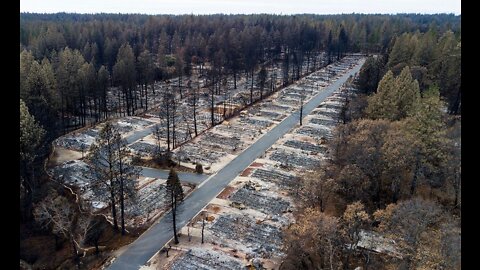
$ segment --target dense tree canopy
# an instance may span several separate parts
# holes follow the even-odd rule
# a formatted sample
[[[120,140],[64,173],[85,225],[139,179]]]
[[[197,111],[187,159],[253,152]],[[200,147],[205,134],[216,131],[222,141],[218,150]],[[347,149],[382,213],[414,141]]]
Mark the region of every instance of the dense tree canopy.
[[[385,53],[368,58],[356,79],[356,87],[361,91],[349,102],[344,104],[344,111],[348,113],[343,123],[336,126],[334,139],[329,142],[331,159],[316,174],[316,180],[307,174],[300,181],[301,196],[296,196],[300,209],[297,216],[297,224],[286,230],[288,237],[286,266],[299,269],[311,269],[315,265],[322,265],[324,269],[354,268],[360,265],[365,268],[386,269],[461,269],[460,243],[461,235],[459,220],[461,204],[461,177],[460,138],[461,128],[460,103],[460,38],[451,31],[439,33],[436,25],[432,24],[426,32],[406,32],[393,39]],[[391,246],[385,245],[385,250],[377,254],[363,247],[355,248],[366,235],[372,239],[389,239]],[[346,248],[323,250],[338,233],[318,234],[316,230],[325,231],[325,220],[339,228],[341,237],[334,239]],[[319,200],[326,187],[336,187],[326,201]],[[337,264],[325,265],[325,259],[335,256]],[[300,240],[299,236],[313,235],[313,239]],[[324,243],[323,248],[317,248],[316,243]]]
[[[380,82],[376,94],[372,95],[368,101],[367,114],[370,118],[377,119],[387,119],[392,121],[399,120],[412,115],[415,110],[417,109],[420,97],[418,82],[412,78],[412,76],[409,68],[407,65],[402,71],[399,76],[393,79],[393,74],[391,71],[387,72]]]
[[[369,76],[367,91],[373,91],[384,72],[381,66],[388,62],[388,67],[402,68],[402,63],[411,65],[422,90],[434,83],[438,84],[441,95],[447,97],[450,111],[458,114],[460,106],[460,83],[456,78],[460,71],[460,16],[448,15],[416,15],[412,14],[390,15],[309,15],[283,16],[262,14],[258,15],[187,15],[179,16],[161,15],[157,16],[109,14],[84,15],[63,13],[51,14],[20,13],[20,92],[31,113],[46,128],[49,138],[84,125],[89,121],[99,121],[112,115],[132,115],[139,109],[148,110],[148,85],[154,86],[152,82],[180,76],[189,76],[196,65],[212,70],[208,81],[216,85],[223,76],[229,74],[236,78],[240,72],[245,71],[253,89],[254,73],[270,61],[282,59],[285,69],[284,80],[286,84],[299,77],[302,64],[316,65],[315,52],[327,51],[330,59],[341,56],[348,52],[385,53],[391,51],[390,57],[375,64]],[[117,97],[120,107],[108,108],[109,98],[105,90],[111,86],[118,86],[121,90]],[[258,76],[263,96],[264,76],[261,72]],[[182,94],[183,87],[179,80],[178,90]]]
[[[20,124],[19,122],[20,136],[19,140],[20,146],[20,191],[21,189],[20,198],[22,199],[23,203],[21,210],[23,217],[27,219],[30,218],[32,198],[35,187],[37,184],[37,180],[35,176],[35,171],[38,167],[35,161],[39,155],[40,149],[43,145],[44,141],[45,131],[42,127],[29,112],[29,111],[24,101],[20,98]]]

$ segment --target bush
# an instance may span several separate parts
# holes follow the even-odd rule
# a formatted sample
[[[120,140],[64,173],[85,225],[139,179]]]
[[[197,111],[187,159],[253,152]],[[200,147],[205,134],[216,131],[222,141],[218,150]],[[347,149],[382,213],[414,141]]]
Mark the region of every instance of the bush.
[[[195,169],[196,173],[201,174],[203,173],[203,166],[201,164],[197,163]]]
[[[157,152],[156,152],[154,156],[154,161],[160,166],[172,166],[176,164],[171,160],[171,153]]]
[[[168,67],[171,67],[175,65],[176,60],[174,55],[166,55],[165,58],[165,62]]]

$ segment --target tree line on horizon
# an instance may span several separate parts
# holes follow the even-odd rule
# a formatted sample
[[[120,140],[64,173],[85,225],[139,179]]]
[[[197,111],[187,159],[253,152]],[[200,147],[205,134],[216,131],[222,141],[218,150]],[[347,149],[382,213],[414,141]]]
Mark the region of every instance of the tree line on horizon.
[[[445,31],[453,31],[455,40],[460,39],[460,16],[450,15],[417,15],[413,14],[391,15],[297,15],[291,16],[269,15],[191,15],[173,16],[169,15],[75,14],[62,13],[52,14],[20,13],[20,95],[33,115],[47,130],[47,137],[55,137],[73,128],[85,126],[87,117],[91,117],[96,122],[106,118],[112,113],[107,110],[107,90],[111,87],[119,87],[121,95],[119,102],[125,107],[119,112],[131,116],[141,107],[145,109],[149,91],[155,81],[164,81],[174,77],[191,76],[194,69],[200,67],[200,76],[205,75],[214,83],[219,83],[224,75],[231,75],[235,78],[242,72],[252,77],[256,70],[270,61],[281,60],[287,69],[287,84],[289,68],[295,74],[304,62],[320,51],[328,52],[328,59],[338,58],[347,52],[384,53],[392,49],[393,41],[403,37],[404,33],[430,33],[430,40],[438,39]],[[65,120],[73,116],[79,116],[77,121],[72,123]],[[180,93],[185,86],[178,85]]]

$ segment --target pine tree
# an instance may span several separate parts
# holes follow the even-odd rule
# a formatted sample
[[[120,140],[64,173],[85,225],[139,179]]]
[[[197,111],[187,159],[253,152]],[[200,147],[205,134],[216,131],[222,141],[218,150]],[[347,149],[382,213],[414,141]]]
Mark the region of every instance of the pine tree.
[[[375,93],[378,87],[379,82],[384,74],[384,61],[383,57],[369,57],[364,64],[361,69],[359,73],[358,82],[358,87],[366,94]]]
[[[117,56],[117,61],[113,69],[113,76],[116,83],[120,86],[125,100],[126,106],[127,115],[133,115],[135,111],[136,107],[136,98],[137,100],[136,91],[136,80],[135,59],[133,51],[131,46],[127,42],[120,47]]]
[[[263,93],[267,78],[267,72],[264,65],[262,67],[259,72],[257,76],[257,85],[259,86],[260,90],[260,100],[264,99],[263,98]]]
[[[390,111],[392,108],[393,104],[391,104],[392,100],[391,99],[391,94],[394,90],[394,77],[392,72],[388,71],[383,77],[378,86],[377,92],[373,95],[368,98],[368,107],[366,108],[366,112],[369,117],[373,119],[380,118],[388,118],[392,117],[392,113]]]
[[[76,112],[80,107],[83,102],[82,97],[82,84],[80,74],[80,70],[85,61],[83,57],[78,50],[72,50],[67,47],[59,53],[59,60],[56,72],[58,91],[60,97],[62,120],[63,126],[65,130],[72,123],[65,123],[65,119],[70,119],[66,117],[69,113],[76,116]]]
[[[446,126],[444,118],[446,105],[441,101],[438,88],[432,87],[426,91],[420,103],[417,107],[413,115],[407,119],[406,130],[407,135],[413,143],[414,151],[416,162],[413,177],[411,184],[411,194],[414,194],[417,185],[420,180],[420,176],[428,175],[427,181],[434,185],[444,180],[444,169],[448,160],[447,147],[451,142],[446,137]]]
[[[366,111],[368,116],[373,119],[387,119],[393,121],[404,119],[405,117],[413,115],[420,101],[420,92],[418,82],[412,78],[412,76],[409,68],[407,65],[395,79],[392,72],[388,71],[379,83],[377,93],[372,96],[368,99],[368,106]]]
[[[99,69],[97,73],[97,77],[98,89],[101,94],[101,103],[100,107],[103,112],[103,118],[108,118],[108,114],[107,101],[108,97],[107,94],[107,90],[109,85],[110,75],[108,71],[105,66],[102,65]]]
[[[392,68],[398,64],[404,63],[408,65],[413,58],[415,47],[417,40],[412,37],[412,34],[408,33],[405,33],[400,36],[396,38],[391,52],[389,55],[388,68]]]
[[[126,141],[122,139],[118,130],[111,122],[107,122],[100,132],[99,136],[91,147],[88,159],[93,167],[94,177],[92,184],[97,187],[94,191],[97,195],[110,201],[113,220],[115,229],[118,230],[117,213],[117,199],[120,199],[122,234],[125,234],[124,217],[124,201],[126,196],[133,200],[135,196],[135,180],[139,173],[138,169],[134,167],[128,159],[129,151],[126,145]]]
[[[145,111],[148,110],[148,86],[151,85],[153,89],[154,75],[154,64],[152,54],[148,50],[144,50],[139,56],[137,60],[139,80],[143,91],[142,95],[146,96],[145,97]],[[142,105],[142,99],[140,99]]]
[[[23,217],[26,219],[30,218],[33,187],[35,186],[35,175],[34,171],[35,169],[34,162],[37,157],[39,148],[42,146],[43,139],[45,135],[45,132],[41,126],[36,122],[34,117],[29,112],[27,107],[24,102],[20,98],[20,181],[21,179],[20,186],[23,193],[24,206],[23,213]]]
[[[183,201],[184,195],[183,189],[181,185],[176,171],[172,168],[169,173],[166,184],[166,201],[171,208],[172,217],[173,225],[174,238],[175,244],[179,243],[177,232],[176,223],[177,207],[180,202]]]
[[[117,179],[119,186],[119,193],[121,216],[121,221],[122,235],[125,235],[126,232],[125,227],[125,199],[128,195],[129,200],[134,200],[136,194],[135,183],[135,179],[139,178],[140,169],[132,165],[130,157],[131,154],[125,139],[114,140],[114,147],[116,148],[117,156],[117,166],[118,174]]]

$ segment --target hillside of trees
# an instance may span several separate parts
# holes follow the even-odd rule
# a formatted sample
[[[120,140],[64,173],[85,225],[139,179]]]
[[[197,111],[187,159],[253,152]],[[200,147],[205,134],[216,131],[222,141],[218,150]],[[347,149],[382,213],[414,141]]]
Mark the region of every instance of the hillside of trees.
[[[450,30],[438,36],[431,28],[427,33],[405,33],[394,40],[389,53],[369,58],[361,70],[355,86],[361,91],[356,97],[345,102],[343,121],[336,129],[335,138],[330,144],[332,159],[316,171],[303,176],[298,191],[297,202],[302,206],[297,214],[297,223],[287,229],[287,259],[280,269],[313,269],[315,265],[323,269],[352,269],[360,265],[364,269],[461,269],[461,174],[460,57],[460,42]],[[398,254],[387,249],[382,252],[376,253],[364,248],[365,232],[388,239]]]

